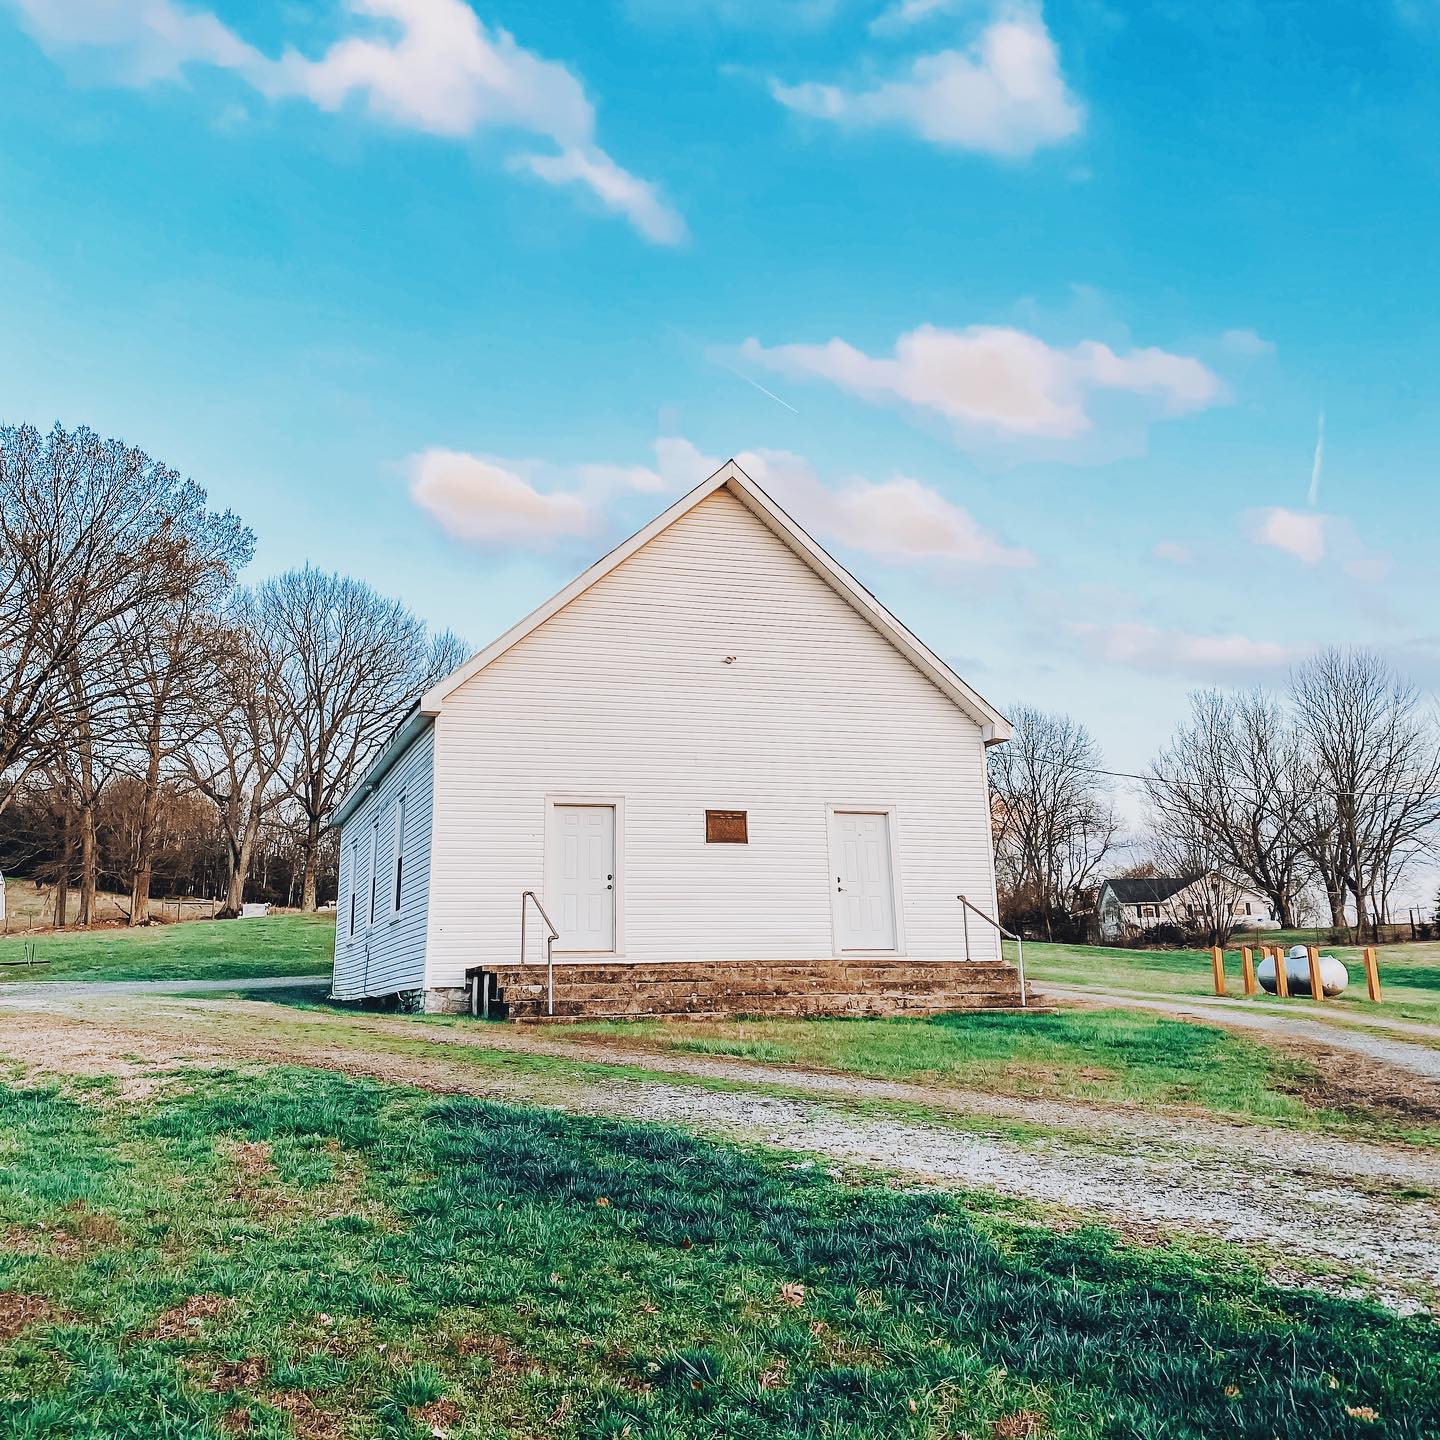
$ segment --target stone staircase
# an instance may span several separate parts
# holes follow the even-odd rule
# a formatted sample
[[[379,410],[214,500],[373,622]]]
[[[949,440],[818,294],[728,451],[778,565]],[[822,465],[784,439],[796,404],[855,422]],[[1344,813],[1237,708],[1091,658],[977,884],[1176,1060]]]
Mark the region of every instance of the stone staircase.
[[[922,1015],[955,1011],[1011,1009],[1022,1005],[1018,972],[1008,963],[860,959],[793,962],[556,963],[553,1017],[546,1014],[546,972],[543,965],[478,967],[467,973],[467,982],[478,977],[481,996],[488,986],[490,1018],[518,1021],[758,1016],[831,1017]]]

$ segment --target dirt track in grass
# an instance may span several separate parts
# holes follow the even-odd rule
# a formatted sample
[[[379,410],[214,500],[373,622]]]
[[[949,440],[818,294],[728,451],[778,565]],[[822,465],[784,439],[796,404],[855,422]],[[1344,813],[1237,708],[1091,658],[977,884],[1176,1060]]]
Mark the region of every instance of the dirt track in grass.
[[[303,1064],[420,1088],[682,1126],[709,1134],[809,1154],[835,1164],[896,1172],[922,1182],[986,1189],[1101,1219],[1133,1236],[1184,1233],[1242,1243],[1279,1256],[1277,1273],[1317,1284],[1313,1264],[1367,1276],[1362,1287],[1401,1309],[1440,1303],[1440,1155],[1418,1148],[1117,1106],[1012,1098],[703,1057],[666,1055],[500,1027],[449,1029],[394,1018],[299,1011],[254,1002],[176,999],[8,1012],[0,1022],[0,1055],[42,1074],[113,1074],[130,1093],[152,1087],[176,1066],[205,1068],[247,1061]],[[527,1055],[597,1066],[641,1066],[652,1074],[536,1068]],[[1051,1128],[1052,1133],[1016,1136],[1013,1121]],[[1317,1282],[1348,1293],[1351,1282],[1330,1277]]]

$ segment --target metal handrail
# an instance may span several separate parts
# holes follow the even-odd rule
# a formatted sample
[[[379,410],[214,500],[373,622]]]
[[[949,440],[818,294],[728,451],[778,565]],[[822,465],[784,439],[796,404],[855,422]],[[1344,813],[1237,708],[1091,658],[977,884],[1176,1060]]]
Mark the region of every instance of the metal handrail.
[[[1023,940],[1021,936],[1005,928],[995,919],[974,905],[964,894],[957,895],[957,899],[962,905],[962,922],[964,930],[965,957],[968,962],[971,958],[968,919],[968,914],[972,912],[992,926],[1003,937],[1015,940],[1017,947],[1017,967],[1020,989],[1021,1008],[1027,1008],[1027,1004],[1023,955]]]
[[[526,941],[527,901],[532,901],[546,925],[548,931],[545,943],[547,974],[547,1015],[553,1016],[553,993],[554,977],[553,942],[559,937],[559,933],[535,892],[527,889],[522,895],[520,949],[521,965],[528,964]]]

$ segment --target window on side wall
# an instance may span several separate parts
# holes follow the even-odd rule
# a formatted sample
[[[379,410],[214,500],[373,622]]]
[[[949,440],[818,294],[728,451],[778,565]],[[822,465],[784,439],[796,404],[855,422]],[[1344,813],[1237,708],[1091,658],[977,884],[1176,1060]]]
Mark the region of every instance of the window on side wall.
[[[368,877],[368,894],[367,927],[374,924],[376,916],[377,892],[377,873],[379,823],[377,819],[372,826],[370,839]]]
[[[358,877],[357,869],[358,859],[358,845],[352,841],[349,850],[349,903],[348,936],[353,938],[356,928]]]
[[[396,798],[393,809],[393,859],[391,883],[391,914],[396,917],[401,913],[403,894],[403,877],[405,834],[405,818],[406,800],[403,794]]]

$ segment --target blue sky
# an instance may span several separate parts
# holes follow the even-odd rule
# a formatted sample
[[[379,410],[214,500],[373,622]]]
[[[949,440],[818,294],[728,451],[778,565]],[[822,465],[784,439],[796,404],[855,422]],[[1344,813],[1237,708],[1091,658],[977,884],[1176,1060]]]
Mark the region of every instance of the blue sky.
[[[500,0],[329,0],[268,5],[172,0],[0,0],[0,388],[5,419],[91,424],[190,472],[257,530],[256,576],[306,561],[351,571],[481,645],[732,453],[934,647],[994,701],[1066,709],[1088,722],[1120,769],[1146,763],[1197,684],[1270,684],[1317,644],[1379,646],[1429,686],[1440,674],[1435,575],[1440,349],[1434,237],[1440,232],[1440,8],[1428,3],[999,4],[960,0],[602,0],[571,6]]]

